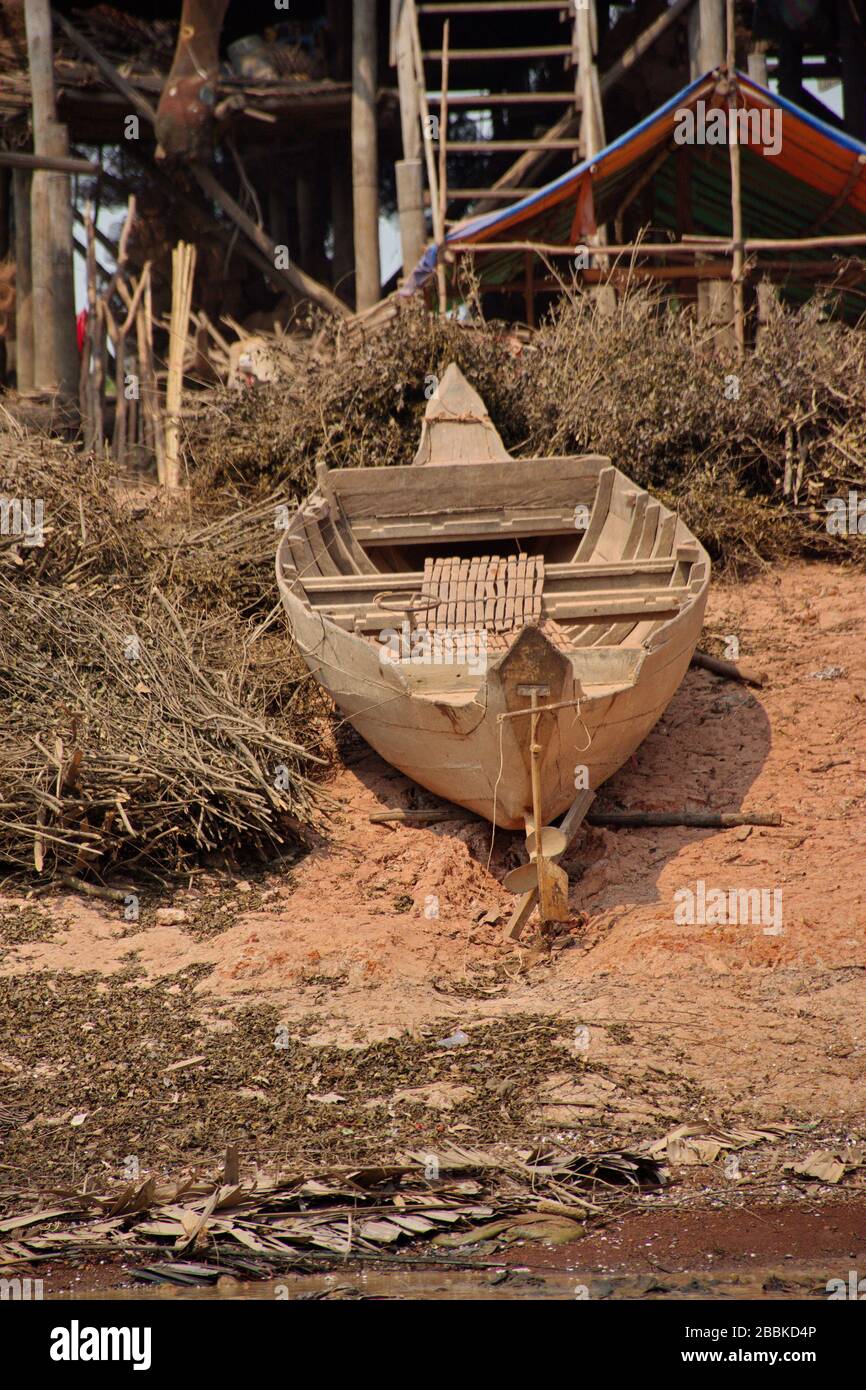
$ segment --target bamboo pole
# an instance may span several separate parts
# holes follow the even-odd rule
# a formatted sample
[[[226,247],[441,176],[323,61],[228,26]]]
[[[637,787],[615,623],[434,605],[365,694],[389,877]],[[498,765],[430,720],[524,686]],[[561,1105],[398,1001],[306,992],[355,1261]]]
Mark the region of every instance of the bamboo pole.
[[[170,327],[168,376],[166,394],[165,455],[165,484],[168,490],[179,488],[179,436],[184,356],[187,337],[196,255],[196,246],[180,241],[173,251],[172,304]]]
[[[165,486],[166,482],[164,428],[161,416],[158,386],[154,364],[153,347],[152,279],[148,272],[140,314],[141,326],[140,331],[145,350],[146,404],[150,418],[158,481],[161,486]]]
[[[447,144],[450,19],[446,19],[443,27],[439,124],[439,223],[443,236],[447,206]],[[447,284],[444,258],[438,258],[437,263],[437,282],[439,298],[439,313],[444,318],[447,311]]]
[[[730,239],[706,237],[673,242],[657,243],[641,242],[605,245],[604,253],[617,254],[691,255],[711,252],[721,255],[732,255],[735,245]],[[866,234],[849,234],[823,237],[789,238],[751,238],[741,240],[742,250],[747,254],[762,251],[786,250],[797,251],[866,246]],[[467,252],[511,252],[534,248],[547,254],[575,256],[575,246],[529,241],[462,242],[457,240],[449,242],[449,250]]]
[[[745,350],[744,268],[741,157],[736,119],[738,89],[736,79],[735,54],[735,9],[734,0],[727,0],[726,25],[727,34],[728,132],[731,178],[732,228],[733,252],[731,270],[734,307],[734,325],[737,356],[742,361]]]
[[[96,229],[93,203],[89,202],[85,205],[84,218],[86,237],[87,327],[82,355],[80,401],[85,449],[97,451],[101,450],[103,439],[103,401],[99,371],[99,336],[103,326],[99,310],[97,291]]]

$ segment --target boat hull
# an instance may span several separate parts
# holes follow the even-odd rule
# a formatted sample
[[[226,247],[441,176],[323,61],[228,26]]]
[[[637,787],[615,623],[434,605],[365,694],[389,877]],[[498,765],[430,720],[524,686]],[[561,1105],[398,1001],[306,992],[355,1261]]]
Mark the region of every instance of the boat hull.
[[[532,808],[527,714],[531,704],[502,673],[503,664],[522,654],[522,639],[538,629],[525,629],[505,658],[491,664],[484,676],[457,695],[453,668],[448,671],[447,689],[436,690],[436,668],[382,660],[383,649],[328,622],[281,582],[280,588],[295,640],[312,673],[365,741],[387,761],[426,789],[506,829],[521,829]],[[545,641],[541,660],[533,662],[525,684],[543,684],[551,691],[545,702],[575,702],[542,717],[540,732],[543,824],[563,814],[583,786],[595,790],[630,757],[660,718],[683,679],[700,634],[706,600],[706,591],[658,633],[654,647],[636,652],[635,673],[613,690],[581,680],[582,653],[559,652]]]

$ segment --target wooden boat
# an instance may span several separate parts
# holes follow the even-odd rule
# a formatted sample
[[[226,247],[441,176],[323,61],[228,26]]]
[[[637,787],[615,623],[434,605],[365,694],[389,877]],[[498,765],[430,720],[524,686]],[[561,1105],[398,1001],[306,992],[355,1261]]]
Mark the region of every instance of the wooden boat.
[[[506,828],[548,826],[587,788],[592,792],[624,763],[660,717],[685,674],[700,633],[709,584],[710,558],[682,521],[601,455],[519,459],[509,456],[479,396],[452,363],[429,401],[415,462],[405,467],[318,470],[317,488],[292,517],[277,554],[277,581],[294,637],[310,669],[365,740],[390,763],[431,791]]]

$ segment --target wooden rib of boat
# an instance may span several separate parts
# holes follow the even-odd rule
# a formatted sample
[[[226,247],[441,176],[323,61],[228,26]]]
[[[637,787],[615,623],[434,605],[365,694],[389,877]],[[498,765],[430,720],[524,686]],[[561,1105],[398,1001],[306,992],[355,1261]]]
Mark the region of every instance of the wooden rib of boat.
[[[318,469],[317,488],[292,517],[277,554],[277,581],[295,640],[313,674],[366,741],[391,764],[434,793],[507,828],[546,826],[570,806],[584,786],[594,790],[629,758],[664,711],[687,669],[701,629],[710,576],[709,556],[681,520],[611,463],[598,455],[521,459],[510,457],[479,396],[452,363],[429,402],[415,462],[400,468]]]

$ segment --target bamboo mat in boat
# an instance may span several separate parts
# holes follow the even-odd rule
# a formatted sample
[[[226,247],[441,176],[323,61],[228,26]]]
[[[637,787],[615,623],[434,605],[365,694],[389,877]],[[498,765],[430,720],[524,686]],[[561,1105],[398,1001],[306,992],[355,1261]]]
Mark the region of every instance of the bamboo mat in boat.
[[[521,555],[512,557],[486,556],[466,558],[456,557],[429,558],[425,561],[423,592],[439,599],[441,603],[424,614],[423,625],[429,630],[472,631],[485,630],[489,635],[506,637],[519,631],[528,624],[537,624],[541,619],[544,561],[542,556]]]

